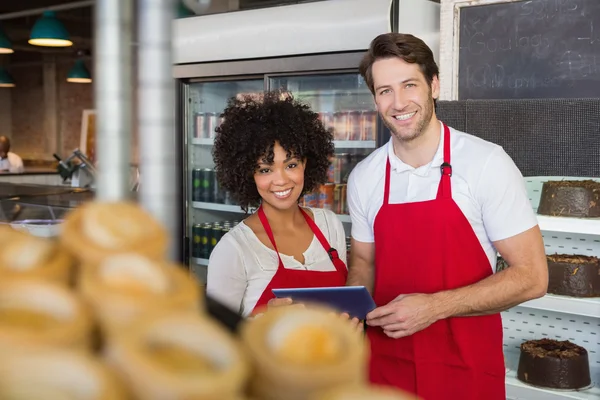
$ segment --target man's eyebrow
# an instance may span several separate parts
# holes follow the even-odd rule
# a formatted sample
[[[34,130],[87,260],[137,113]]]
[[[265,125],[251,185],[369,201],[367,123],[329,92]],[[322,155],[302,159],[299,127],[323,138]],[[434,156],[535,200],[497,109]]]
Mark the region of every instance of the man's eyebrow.
[[[419,79],[412,77],[410,78],[408,78],[400,82],[400,84],[405,84],[413,81],[417,81]],[[383,88],[386,88],[391,86],[389,85],[385,84],[387,85],[382,85],[375,87],[375,91],[377,91]]]

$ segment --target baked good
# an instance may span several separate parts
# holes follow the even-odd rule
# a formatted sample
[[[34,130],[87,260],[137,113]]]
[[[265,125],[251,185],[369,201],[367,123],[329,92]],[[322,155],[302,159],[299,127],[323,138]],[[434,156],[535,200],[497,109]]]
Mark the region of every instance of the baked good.
[[[586,349],[568,341],[558,341],[550,339],[529,340],[520,345],[521,350],[517,374],[518,380],[537,386],[558,389],[578,389],[588,387],[591,383],[588,354]]]
[[[418,396],[403,391],[395,388],[375,385],[364,386],[360,385],[351,385],[330,389],[322,392],[313,397],[311,400],[419,400]]]
[[[82,352],[43,347],[25,348],[0,349],[0,398],[15,400],[47,399],[58,400],[123,400],[127,399],[123,388],[116,378],[113,372],[91,355]]]
[[[543,215],[572,217],[593,218],[600,217],[600,183],[592,180],[566,181],[548,181],[543,183],[539,206],[537,212]]]
[[[9,348],[15,345],[44,345],[83,350],[88,350],[91,346],[91,334],[93,326],[92,318],[85,304],[71,292],[63,286],[35,280],[13,279],[8,279],[0,282],[0,348]]]
[[[549,272],[549,276],[548,293],[562,295],[577,297],[600,297],[600,259],[596,257],[579,255],[572,255],[556,254],[547,256],[547,260]]]
[[[253,365],[253,375],[249,384],[249,394],[254,397],[266,400],[272,400],[285,398],[291,400],[307,400],[322,390],[332,387],[366,382],[368,353],[364,337],[346,320],[341,318],[331,309],[317,306],[295,307],[290,306],[270,309],[253,319],[245,321],[241,328],[241,339]]]
[[[37,237],[17,231],[4,225],[0,230],[0,280],[12,278],[37,278],[63,284],[70,284],[72,280],[72,271],[73,261],[69,254],[52,240]]]
[[[166,231],[155,219],[140,206],[134,203],[124,202],[91,202],[80,206],[66,216],[60,238],[62,245],[82,263],[88,265],[96,265],[109,256],[122,253],[134,253],[154,259],[162,259],[166,257],[168,240]]]
[[[188,310],[200,313],[200,288],[196,281],[180,266],[163,261],[157,261],[134,253],[125,253],[107,257],[98,266],[84,266],[81,270],[78,282],[78,288],[82,294],[89,302],[104,329],[118,328],[149,312],[154,312],[161,309]]]
[[[239,345],[231,334],[211,320],[199,316],[195,313],[171,312],[148,316],[131,325],[129,329],[116,332],[108,337],[105,354],[107,362],[121,374],[135,398],[149,400],[175,399],[232,400],[240,396],[246,382],[248,371],[247,361]]]

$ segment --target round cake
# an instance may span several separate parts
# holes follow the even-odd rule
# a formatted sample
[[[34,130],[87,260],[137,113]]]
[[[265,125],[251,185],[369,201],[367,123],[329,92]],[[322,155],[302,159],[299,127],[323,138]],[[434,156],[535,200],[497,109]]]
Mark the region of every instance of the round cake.
[[[547,256],[549,275],[548,293],[562,295],[577,297],[600,297],[600,259],[596,257],[579,255],[572,255],[556,254]]]
[[[588,387],[591,383],[588,354],[586,349],[568,341],[558,341],[550,339],[541,339],[528,341],[522,343],[517,375],[518,379],[526,383],[537,386],[558,389],[578,389]]]
[[[552,181],[544,182],[542,189],[538,210],[538,214],[554,216],[579,217],[586,218],[595,218],[600,217],[600,183],[592,180],[566,181]]]

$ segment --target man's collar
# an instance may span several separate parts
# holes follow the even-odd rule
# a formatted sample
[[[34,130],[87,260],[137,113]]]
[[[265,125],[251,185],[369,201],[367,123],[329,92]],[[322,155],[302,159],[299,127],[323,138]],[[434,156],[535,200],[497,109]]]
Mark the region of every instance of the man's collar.
[[[411,171],[420,176],[427,176],[431,168],[439,168],[443,162],[443,151],[444,137],[443,132],[444,126],[440,121],[440,139],[438,147],[434,156],[431,162],[418,168],[415,168],[405,163],[397,157],[394,151],[393,140],[393,136],[390,138],[388,146],[388,158],[389,156],[391,170],[400,173],[407,171]]]

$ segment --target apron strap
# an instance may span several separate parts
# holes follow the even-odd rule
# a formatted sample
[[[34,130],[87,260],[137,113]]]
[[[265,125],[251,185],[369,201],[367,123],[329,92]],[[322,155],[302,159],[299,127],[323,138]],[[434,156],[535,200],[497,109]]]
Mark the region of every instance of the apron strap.
[[[443,162],[440,167],[441,177],[436,198],[439,199],[443,198],[447,199],[452,197],[451,190],[451,181],[452,171],[450,149],[450,132],[449,128],[446,124],[442,123],[444,130],[444,135]]]
[[[389,203],[390,181],[390,176],[391,166],[389,156],[386,159],[386,168],[384,184],[384,192],[383,205],[388,205]]]
[[[301,206],[300,210],[304,217],[307,223],[322,246],[327,252],[336,269],[336,271],[345,273],[346,269],[341,269],[340,265],[334,260],[339,259],[339,255],[337,250],[331,246],[321,231],[316,224],[310,217],[306,211],[305,212]]]
[[[283,267],[283,263],[276,245],[272,231],[267,218],[263,210],[261,205],[258,209],[257,213],[259,218],[266,233],[270,240],[277,255],[279,262],[278,268],[279,267]]]

